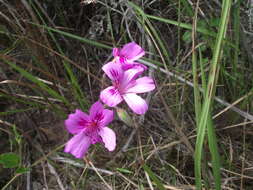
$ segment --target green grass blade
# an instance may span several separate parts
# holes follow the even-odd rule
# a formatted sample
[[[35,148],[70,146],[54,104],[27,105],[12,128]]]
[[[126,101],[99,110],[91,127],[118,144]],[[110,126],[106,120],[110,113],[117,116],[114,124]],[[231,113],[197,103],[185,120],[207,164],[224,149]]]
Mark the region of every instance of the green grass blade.
[[[41,25],[34,23],[30,23],[34,25],[48,30],[62,35],[79,41],[83,43],[84,43],[100,48],[108,49],[112,49],[112,47],[99,42],[93,41],[95,40],[90,40],[86,38],[81,37],[70,33],[66,32],[56,29],[55,29],[51,27]]]
[[[180,0],[181,3],[183,8],[185,8],[181,11],[184,12],[184,9],[187,10],[185,11],[188,16],[190,17],[194,16],[194,13],[192,7],[188,1],[186,0]]]
[[[152,180],[157,186],[158,189],[161,190],[165,190],[165,188],[160,180],[150,168],[150,167],[145,164],[142,166],[144,170],[148,173],[149,176]]]
[[[153,26],[151,22],[146,15],[142,9],[142,8],[131,2],[128,2],[129,5],[133,7],[136,13],[138,20],[143,26],[143,27],[145,30],[150,36],[155,45],[156,48],[160,55],[165,69],[169,69],[171,66],[171,61],[167,50],[163,40],[159,37],[159,34]],[[156,63],[156,65],[161,65],[158,63]],[[144,58],[143,58],[144,60],[146,59]],[[150,61],[151,62],[154,60]],[[175,69],[174,67],[173,69]]]
[[[71,105],[70,104],[65,98],[65,97],[62,96],[57,92],[49,87],[44,83],[39,80],[34,76],[25,70],[15,64],[12,63],[8,61],[4,60],[4,62],[11,66],[14,69],[24,76],[24,77],[38,85],[38,86],[53,97],[58,99],[60,100],[67,105]]]
[[[66,71],[67,71],[68,77],[66,77],[69,81],[73,90],[74,96],[77,101],[78,101],[80,106],[82,110],[86,110],[88,103],[83,92],[84,91],[82,91],[77,79],[72,71],[69,63],[65,60],[63,60],[63,64]],[[65,56],[61,47],[54,36],[53,32],[52,32],[49,30],[47,30],[50,36],[54,42],[57,48],[61,55]],[[43,18],[39,11],[33,3],[32,2],[32,6],[35,10],[41,21],[43,22],[44,26],[46,26],[46,23]]]
[[[201,73],[201,82],[203,91],[206,92],[207,85],[206,78],[206,74],[204,69],[204,65],[205,63],[202,55],[201,48],[200,46],[198,50],[199,54],[200,69]]]
[[[156,40],[160,48],[162,53],[166,58],[167,62],[169,63],[171,62],[169,56],[168,52],[164,44],[162,39],[160,38],[158,33],[155,28],[154,28],[152,24],[146,16],[146,15],[142,9],[138,6],[131,2],[128,2],[129,5],[135,8],[133,9],[136,10],[137,16],[137,18],[139,14],[140,16],[141,17],[137,20],[144,26],[144,28],[147,32],[149,34],[155,37]]]
[[[36,107],[28,107],[30,108],[19,109],[15,109],[2,112],[0,112],[0,116],[2,116],[14,114],[28,111],[32,110]],[[38,108],[37,106],[36,108]]]
[[[197,61],[195,45],[197,24],[197,7],[196,10],[193,21],[192,40],[192,65],[193,81],[194,95],[194,99],[195,111],[197,127],[200,118],[201,110],[201,100],[199,86],[198,78],[197,67]],[[198,3],[197,6],[198,8]]]
[[[0,92],[0,98],[3,97],[7,99],[9,99],[13,101],[18,102],[23,104],[28,105],[32,107],[40,107],[42,106],[42,107],[44,106],[40,104],[36,102],[26,100],[22,98],[15,97],[15,96],[11,94],[7,94],[2,92]]]
[[[233,55],[232,66],[233,76],[234,76],[238,76],[238,69],[239,52],[240,34],[240,8],[241,0],[239,0],[235,5],[233,9],[233,23],[234,29],[233,40],[235,44],[235,48],[236,47],[233,51]],[[236,95],[237,91],[237,86],[236,82],[231,83],[234,84],[234,95]],[[239,80],[236,78],[238,81],[241,81],[243,80],[240,80],[240,76],[239,79]]]
[[[205,94],[204,105],[203,103],[202,113],[200,117],[199,125],[197,129],[197,137],[195,151],[195,177],[197,189],[201,189],[202,188],[201,179],[201,165],[203,146],[207,123],[208,121],[208,116],[211,112],[211,107],[213,96],[215,93],[216,88],[216,84],[218,77],[219,72],[219,68],[218,64],[222,53],[222,44],[226,33],[229,16],[231,4],[231,0],[224,0],[223,3],[221,17],[218,34],[217,36],[215,45],[214,50],[212,62],[211,69],[208,80],[207,91]],[[219,187],[220,190],[220,184],[215,185]],[[217,171],[215,172],[219,172],[221,171]],[[217,168],[212,168],[215,169]]]
[[[208,117],[207,125],[207,129],[208,143],[211,154],[212,162],[212,167],[215,184],[215,189],[217,190],[221,189],[221,176],[220,167],[221,169],[220,160],[220,155],[219,155],[217,139],[214,128],[211,116],[211,114],[209,114]]]
[[[152,32],[152,33],[157,41],[159,45],[161,50],[162,50],[163,55],[165,56],[168,63],[171,63],[169,56],[168,51],[165,46],[162,39],[160,38],[158,33],[152,25],[150,21],[147,19],[146,18],[146,22],[148,26]]]
[[[165,23],[173,25],[178,26],[185,29],[192,30],[192,25],[190,24],[188,24],[172,20],[163,18],[161,17],[151,15],[147,14],[146,13],[146,17],[151,19],[159,21]],[[211,32],[207,29],[198,27],[196,31],[203,34],[213,37],[216,37],[217,34],[213,32]]]

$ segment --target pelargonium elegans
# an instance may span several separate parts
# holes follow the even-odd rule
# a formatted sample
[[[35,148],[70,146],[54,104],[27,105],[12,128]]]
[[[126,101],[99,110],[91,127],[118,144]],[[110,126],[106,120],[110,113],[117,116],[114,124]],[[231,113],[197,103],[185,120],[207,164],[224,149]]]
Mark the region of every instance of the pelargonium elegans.
[[[143,56],[145,55],[145,51],[137,44],[135,42],[131,42],[124,45],[123,48],[113,48],[113,52],[114,60],[111,62],[117,62],[121,63],[123,70],[127,70],[134,67],[139,67],[139,69],[146,70],[147,68],[146,66],[137,62],[134,62]]]
[[[140,114],[144,114],[148,110],[148,106],[145,100],[136,94],[139,93],[143,93],[151,91],[155,89],[155,85],[153,79],[149,77],[143,77],[136,79],[143,71],[140,67],[134,67],[128,70],[124,70],[119,62],[110,62],[102,67],[102,69],[106,74],[112,81],[113,86],[109,86],[100,93],[100,97],[101,101],[111,107],[114,107],[124,100],[125,100],[128,105],[135,113]]]
[[[116,146],[116,136],[113,130],[106,126],[113,120],[114,116],[113,111],[104,108],[102,104],[98,101],[91,106],[89,112],[89,116],[85,113],[78,109],[74,113],[69,115],[67,120],[65,120],[65,124],[66,128],[70,133],[74,135],[67,143],[65,147],[64,151],[73,155],[77,158],[82,158],[88,150],[89,146],[96,143],[103,143],[109,151],[113,151]]]

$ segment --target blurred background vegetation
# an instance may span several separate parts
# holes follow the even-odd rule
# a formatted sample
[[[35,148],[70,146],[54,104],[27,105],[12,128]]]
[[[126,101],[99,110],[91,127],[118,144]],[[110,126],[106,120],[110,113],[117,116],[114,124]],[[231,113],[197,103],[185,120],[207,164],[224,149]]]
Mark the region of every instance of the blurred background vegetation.
[[[249,0],[194,0],[144,0],[140,1],[112,0],[64,0],[9,0],[0,0],[0,177],[0,185],[1,189],[66,190],[89,189],[93,190],[114,189],[172,189],[249,189],[253,188],[253,169],[252,134],[253,112],[252,108],[253,34],[253,2]],[[117,119],[110,125],[117,133],[117,148],[113,153],[106,151],[101,145],[93,146],[84,160],[78,160],[63,152],[63,148],[69,137],[64,125],[67,115],[77,108],[87,111],[90,105],[98,99],[100,90],[104,88],[107,82],[100,67],[112,59],[112,47],[119,47],[133,40],[146,50],[146,56],[139,61],[150,67],[146,74],[155,78],[157,90],[144,96],[149,103],[149,110],[145,116],[137,116],[128,111],[134,122],[132,127]]]

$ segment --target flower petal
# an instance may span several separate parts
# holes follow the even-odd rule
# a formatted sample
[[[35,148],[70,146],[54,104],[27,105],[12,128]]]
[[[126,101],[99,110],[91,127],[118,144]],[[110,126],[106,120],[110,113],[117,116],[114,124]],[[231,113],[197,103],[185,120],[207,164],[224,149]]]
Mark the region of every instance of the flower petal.
[[[122,56],[128,59],[128,61],[132,62],[133,61],[138,59],[144,55],[145,53],[145,52],[139,45],[134,42],[130,42],[132,43],[129,43],[123,46],[123,47],[120,51],[120,56]]]
[[[115,107],[118,104],[123,100],[119,92],[114,86],[111,86],[107,88],[102,91],[101,90],[100,97],[101,101],[111,107]]]
[[[127,70],[135,67],[139,68],[139,70],[143,72],[143,71],[147,70],[147,67],[144,65],[140,63],[136,62],[126,62],[128,63],[124,63],[123,62],[122,67],[123,70]]]
[[[107,126],[111,121],[112,123],[112,121],[114,118],[114,112],[112,110],[104,109],[103,112],[103,118],[100,122],[100,127],[102,127]]]
[[[123,98],[131,109],[137,114],[146,114],[144,113],[148,110],[148,106],[145,100],[139,96],[134,93],[128,93],[124,95],[123,94]]]
[[[89,147],[91,143],[90,137],[86,136],[84,131],[83,131],[72,137],[67,143],[65,147],[64,152],[70,153],[76,157],[77,158],[83,158],[85,154],[88,150]]]
[[[102,112],[104,108],[100,101],[98,101],[94,103],[91,107],[89,111],[90,115],[90,117],[91,119],[95,117],[97,113],[101,113]]]
[[[89,116],[80,110],[78,109],[76,109],[75,113],[71,114],[70,113],[67,120],[65,120],[65,125],[67,130],[72,134],[76,134],[80,132],[80,131],[84,129],[88,122],[89,122],[90,118]]]
[[[99,132],[100,137],[101,135],[102,141],[103,141],[105,146],[109,151],[113,151],[115,149],[116,145],[116,136],[113,130],[107,127],[103,127]]]
[[[126,70],[123,75],[121,82],[120,80],[120,85],[121,89],[126,89],[128,85],[140,75],[144,70],[140,67],[133,67],[133,68]]]
[[[102,69],[111,80],[116,81],[122,80],[121,79],[123,75],[123,72],[122,67],[120,63],[116,61],[112,61],[114,62],[110,62],[106,64],[102,67]]]
[[[155,89],[155,85],[153,79],[149,77],[141,77],[143,78],[138,78],[135,82],[134,80],[133,86],[132,86],[125,91],[125,93],[143,93],[151,91]]]
[[[113,48],[113,52],[112,53],[114,57],[119,56],[119,50],[120,52],[119,48]]]

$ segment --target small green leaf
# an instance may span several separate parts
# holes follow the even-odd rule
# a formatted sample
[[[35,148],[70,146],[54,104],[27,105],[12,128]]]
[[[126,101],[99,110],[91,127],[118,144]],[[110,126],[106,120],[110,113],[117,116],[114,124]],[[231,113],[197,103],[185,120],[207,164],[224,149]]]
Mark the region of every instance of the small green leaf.
[[[16,142],[20,145],[21,144],[22,136],[19,134],[15,125],[11,126],[13,127],[13,130],[15,137]]]
[[[0,25],[0,33],[9,33],[9,32],[6,26],[4,25]]]
[[[20,158],[17,154],[13,153],[3,153],[5,154],[1,154],[0,157],[0,163],[4,165],[2,166],[5,168],[13,168],[18,167],[18,166],[20,162]]]
[[[30,171],[30,168],[21,167],[17,169],[16,172],[18,174],[22,174],[26,173]]]
[[[185,43],[191,43],[192,39],[191,35],[193,34],[189,31],[187,31],[183,34],[182,39]]]
[[[117,171],[128,174],[132,174],[133,172],[124,168],[116,168]]]
[[[126,125],[131,126],[133,126],[133,122],[132,119],[124,109],[120,108],[116,108],[116,110],[117,114],[121,121],[123,121]]]
[[[198,20],[197,23],[197,27],[208,29],[207,26],[206,21],[204,20]]]
[[[199,47],[200,51],[204,52],[205,51],[207,50],[207,46],[208,45],[204,44]]]
[[[218,27],[220,22],[220,18],[213,18],[209,20],[209,23],[211,27]]]
[[[207,58],[203,58],[202,60],[202,64],[204,64],[208,63],[209,59]]]

